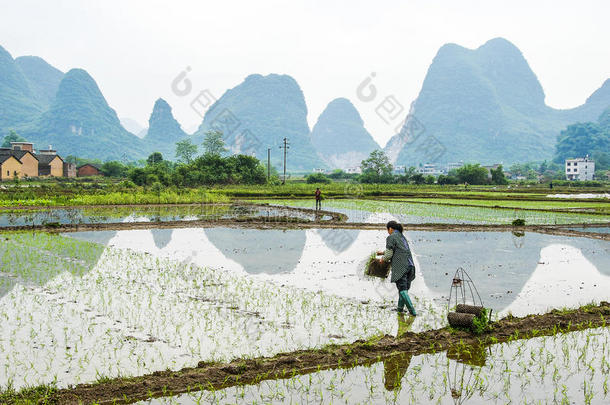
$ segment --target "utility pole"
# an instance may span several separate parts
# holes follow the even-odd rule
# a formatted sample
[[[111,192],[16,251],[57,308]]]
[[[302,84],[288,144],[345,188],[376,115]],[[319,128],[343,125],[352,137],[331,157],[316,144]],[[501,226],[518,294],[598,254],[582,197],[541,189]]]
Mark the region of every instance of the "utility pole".
[[[267,177],[269,182],[270,178],[270,148],[268,148],[267,151],[268,152],[267,155],[268,170]]]
[[[282,149],[283,149],[284,158],[283,173],[283,179],[282,184],[285,184],[286,176],[286,161],[287,149],[289,149],[288,140],[285,136],[283,139],[283,145],[280,145],[279,148]]]

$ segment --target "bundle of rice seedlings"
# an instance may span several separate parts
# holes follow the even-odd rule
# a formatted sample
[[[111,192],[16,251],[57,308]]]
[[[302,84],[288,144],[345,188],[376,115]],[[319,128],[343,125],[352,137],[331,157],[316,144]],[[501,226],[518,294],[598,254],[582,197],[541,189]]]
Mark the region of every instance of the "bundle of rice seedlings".
[[[378,259],[375,252],[370,255],[365,270],[365,275],[375,277],[383,278],[387,278],[390,271],[390,263],[386,261],[382,261]]]

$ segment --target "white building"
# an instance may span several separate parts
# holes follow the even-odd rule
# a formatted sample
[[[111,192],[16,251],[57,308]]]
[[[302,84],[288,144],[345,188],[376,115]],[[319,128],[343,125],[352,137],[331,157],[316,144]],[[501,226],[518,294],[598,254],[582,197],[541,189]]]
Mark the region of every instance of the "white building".
[[[349,167],[345,169],[345,172],[348,174],[361,174],[362,172],[361,167],[359,166],[355,167]]]
[[[444,174],[448,174],[451,170],[458,169],[464,165],[464,162],[462,161],[458,161],[460,162],[452,162],[447,164],[444,170]]]
[[[429,163],[427,163],[418,169],[418,172],[422,174],[427,176],[428,175],[438,176],[438,175],[442,174],[442,172],[440,168],[435,164]]]
[[[565,160],[565,174],[567,180],[578,180],[582,181],[587,180],[592,180],[594,175],[595,167],[595,162],[589,159],[588,154],[585,158],[569,159]]]

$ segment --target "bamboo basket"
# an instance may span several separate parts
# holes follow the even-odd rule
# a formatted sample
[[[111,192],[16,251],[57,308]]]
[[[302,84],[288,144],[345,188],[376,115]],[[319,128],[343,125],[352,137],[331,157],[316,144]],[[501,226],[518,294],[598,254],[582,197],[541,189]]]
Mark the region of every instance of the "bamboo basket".
[[[448,321],[451,327],[464,327],[468,328],[472,327],[475,314],[465,313],[450,312],[447,316]]]
[[[481,306],[476,306],[464,304],[457,304],[455,312],[459,313],[463,313],[472,314],[476,316],[474,317],[480,317],[482,313],[484,308]]]

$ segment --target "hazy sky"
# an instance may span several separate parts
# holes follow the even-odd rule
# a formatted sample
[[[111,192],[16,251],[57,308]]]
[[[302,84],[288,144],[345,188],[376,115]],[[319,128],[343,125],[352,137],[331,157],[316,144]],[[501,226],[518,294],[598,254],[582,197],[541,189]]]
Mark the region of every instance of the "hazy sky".
[[[94,77],[109,103],[121,117],[130,117],[146,126],[155,100],[161,96],[169,102],[183,128],[190,129],[202,120],[190,107],[190,102],[201,90],[208,89],[217,97],[252,73],[280,73],[292,75],[301,86],[308,106],[308,120],[311,127],[328,102],[337,97],[348,97],[356,106],[373,136],[383,146],[394,131],[376,115],[374,103],[357,102],[356,87],[372,72],[377,73],[374,81],[380,96],[393,95],[406,107],[416,98],[428,68],[439,47],[450,41],[473,49],[492,38],[501,36],[513,42],[523,53],[545,89],[547,104],[564,109],[579,105],[610,76],[610,22],[610,1],[552,1],[519,0],[503,1],[353,1],[174,1],[0,0],[0,42],[13,56],[36,55],[64,71],[74,67],[84,68]],[[172,93],[171,81],[188,66],[191,70],[188,76],[194,86],[190,95],[180,97]]]

